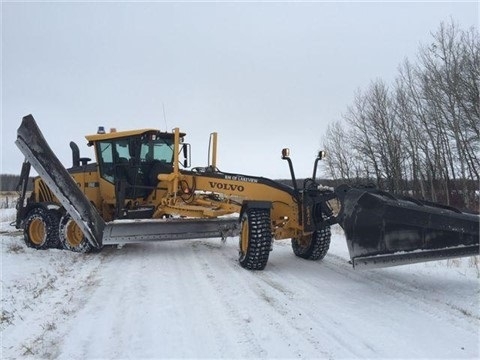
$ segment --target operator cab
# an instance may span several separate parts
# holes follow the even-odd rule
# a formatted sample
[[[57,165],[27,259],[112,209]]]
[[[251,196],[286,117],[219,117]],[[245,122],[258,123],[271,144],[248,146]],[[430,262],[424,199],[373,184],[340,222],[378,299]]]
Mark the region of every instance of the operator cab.
[[[126,138],[111,139],[98,141],[96,145],[97,155],[99,166],[100,176],[111,183],[124,178],[132,185],[148,185],[153,186],[154,179],[150,179],[151,171],[154,166],[160,173],[167,173],[172,169],[173,155],[173,139],[168,137],[162,137],[154,133],[147,133],[139,136],[133,136]]]
[[[103,133],[87,136],[88,146],[95,146],[99,172],[101,178],[115,185],[117,193],[122,187],[125,192],[125,198],[131,198],[146,197],[157,185],[158,174],[165,174],[173,172],[174,134],[151,129],[142,130]],[[182,141],[185,134],[181,134]]]

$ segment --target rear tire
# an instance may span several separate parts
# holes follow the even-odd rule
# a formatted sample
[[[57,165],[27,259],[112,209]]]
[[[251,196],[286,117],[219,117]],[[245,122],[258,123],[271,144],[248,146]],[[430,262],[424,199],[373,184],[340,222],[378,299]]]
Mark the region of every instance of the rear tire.
[[[62,249],[59,236],[59,227],[60,223],[61,215],[60,211],[56,209],[49,209],[48,211],[51,218],[52,224],[52,233],[50,237],[49,235],[48,244],[49,248],[53,248]]]
[[[241,232],[239,238],[239,261],[241,266],[250,270],[263,270],[267,264],[272,243],[272,239],[270,213],[268,209],[249,209],[244,212],[241,221]]]
[[[311,260],[319,260],[323,259],[326,255],[329,249],[331,237],[331,230],[329,224],[323,228],[314,232],[310,235],[305,236],[301,239],[292,238],[292,248],[296,256],[306,259]]]
[[[63,249],[75,252],[82,253],[86,253],[91,251],[92,247],[88,240],[83,233],[76,223],[69,214],[65,214],[60,220],[59,233],[60,242]]]
[[[58,210],[52,209],[48,209],[45,207],[35,207],[29,211],[24,220],[24,239],[27,246],[33,248],[40,250],[58,246],[59,239],[58,234],[59,221],[60,217]]]

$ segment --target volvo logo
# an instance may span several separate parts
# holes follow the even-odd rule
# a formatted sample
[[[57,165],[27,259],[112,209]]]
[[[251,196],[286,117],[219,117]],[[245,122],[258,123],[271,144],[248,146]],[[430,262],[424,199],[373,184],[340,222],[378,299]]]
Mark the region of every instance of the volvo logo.
[[[225,183],[215,182],[209,181],[210,186],[215,189],[222,190],[226,190],[242,192],[245,190],[244,186],[240,185],[231,184]]]

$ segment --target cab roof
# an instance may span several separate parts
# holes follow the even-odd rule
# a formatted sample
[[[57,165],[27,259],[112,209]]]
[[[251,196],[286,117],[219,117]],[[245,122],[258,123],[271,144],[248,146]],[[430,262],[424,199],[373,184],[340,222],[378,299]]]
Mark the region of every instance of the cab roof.
[[[169,138],[173,138],[173,133],[163,132],[157,129],[147,128],[142,129],[123,131],[119,131],[109,132],[102,134],[97,134],[89,135],[85,136],[88,142],[91,143],[98,141],[100,141],[116,139],[144,135],[142,134],[154,133],[161,137]],[[180,133],[180,137],[183,137],[187,134],[183,133]]]
[[[106,140],[128,137],[140,135],[151,132],[159,132],[159,130],[155,129],[138,129],[136,130],[135,130],[107,132],[103,134],[97,134],[89,135],[85,136],[88,141],[91,142]]]

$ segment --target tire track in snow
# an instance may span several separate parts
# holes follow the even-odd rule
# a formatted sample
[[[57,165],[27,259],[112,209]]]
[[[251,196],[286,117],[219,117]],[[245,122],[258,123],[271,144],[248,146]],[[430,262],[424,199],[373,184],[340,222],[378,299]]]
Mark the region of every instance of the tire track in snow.
[[[444,316],[444,306],[436,300],[432,303],[428,288],[420,293],[417,287],[411,285],[409,278],[410,274],[384,274],[381,269],[374,272],[360,272],[352,270],[343,258],[329,255],[321,262],[315,263],[299,260],[298,268],[304,274],[294,287],[297,291],[303,288],[305,292],[310,291],[326,300],[325,309],[318,321],[325,320],[332,325],[325,330],[349,339],[348,346],[360,354],[367,354],[370,350],[373,356],[390,356],[389,352],[382,349],[382,344],[377,340],[369,339],[368,334],[373,333],[387,334],[396,339],[400,346],[393,344],[389,347],[397,347],[400,353],[410,348],[405,339],[415,334],[424,332],[425,345],[415,353],[412,348],[413,356],[423,351],[425,356],[431,357],[429,346],[433,347],[432,351],[435,353],[435,346],[440,349],[443,342],[452,342],[451,356],[457,357],[466,349],[472,354],[478,354],[475,334],[478,334],[478,327],[473,326],[456,312],[454,315],[457,320],[454,324],[464,335],[450,341],[449,332],[452,328],[450,314]],[[286,263],[280,268],[281,276],[285,284],[291,284],[295,279],[285,270],[291,267]],[[433,324],[430,329],[435,328],[439,339],[431,339],[433,332],[426,329]],[[318,289],[323,288],[328,295],[309,289]],[[403,318],[412,319],[410,328]],[[337,301],[338,305],[329,303],[330,297]],[[438,357],[447,356],[439,350]],[[384,342],[393,341],[386,335]],[[401,286],[397,286],[397,278],[401,279]],[[385,308],[389,309],[394,308],[395,312],[382,310]],[[442,285],[437,285],[437,290],[442,291]],[[452,299],[456,298],[455,294],[449,294]],[[318,277],[312,276],[317,271]],[[365,318],[361,319],[362,314]]]
[[[202,241],[193,245],[195,256],[199,263],[201,271],[204,275],[204,279],[210,288],[209,295],[214,297],[218,307],[221,311],[223,327],[230,327],[234,324],[234,330],[229,330],[230,344],[230,349],[235,349],[239,357],[265,357],[266,353],[252,330],[249,325],[252,321],[251,315],[248,311],[247,304],[242,306],[243,297],[236,280],[233,284],[230,279],[232,268],[237,265],[236,260],[230,254],[225,251],[225,244],[213,245],[215,243]],[[218,324],[212,324],[214,327]]]
[[[315,357],[332,357],[332,354],[323,350],[315,336],[311,335],[312,329],[309,325],[301,324],[303,322],[302,315],[298,315],[294,305],[296,299],[294,292],[288,290],[280,283],[271,278],[268,271],[251,272],[240,267],[236,258],[231,256],[223,256],[226,251],[233,254],[231,245],[217,257],[224,263],[219,264],[221,269],[228,269],[223,276],[215,276],[214,270],[210,270],[211,276],[209,277],[218,294],[220,294],[233,317],[245,319],[248,324],[241,324],[243,333],[246,342],[256,344],[257,352],[252,354],[244,354],[244,356],[267,357],[302,357],[306,352]],[[218,256],[204,253],[204,260],[206,264],[212,256]],[[262,333],[271,333],[271,339],[263,337]],[[250,312],[248,306],[252,308]]]
[[[354,271],[342,257],[329,256],[322,262],[310,262],[294,257],[288,245],[282,243],[276,247],[264,272],[247,272],[238,265],[235,258],[230,255],[235,253],[229,245],[218,257],[226,259],[225,252],[229,255],[228,271],[237,269],[229,274],[241,291],[243,302],[256,302],[256,313],[261,312],[266,322],[273,318],[278,324],[269,323],[264,326],[278,332],[280,338],[289,339],[289,333],[294,332],[293,338],[302,339],[297,351],[288,352],[293,358],[299,354],[327,357],[351,357],[368,354],[373,357],[391,357],[392,349],[407,356],[431,356],[430,348],[440,345],[442,340],[428,338],[431,326],[445,328],[440,331],[439,338],[448,341],[448,334],[452,328],[448,318],[441,315],[444,310],[429,302],[430,297],[418,292],[417,288],[409,279],[410,274],[396,274],[391,283],[387,280],[383,285],[384,275],[380,269],[373,273]],[[460,356],[458,350],[465,347],[471,354],[477,351],[472,349],[475,330],[470,334],[463,325],[461,329],[465,336],[452,340],[452,356]],[[423,336],[427,338],[424,345],[419,349],[410,349],[409,343],[416,336]],[[220,280],[221,286],[216,285],[220,294],[230,287]],[[395,286],[397,276],[403,281],[405,289]],[[275,312],[266,309],[260,305],[259,298]],[[277,319],[288,319],[290,324],[284,325]],[[417,301],[424,301],[425,306],[416,307]],[[382,334],[379,338],[372,338],[371,333]],[[420,318],[423,323],[415,325],[416,318]],[[211,261],[210,254],[204,253],[207,261]],[[410,325],[402,317],[412,320]],[[393,303],[395,311],[388,310]],[[255,330],[255,324],[251,324],[251,328]],[[440,351],[437,356],[445,356]]]
[[[154,286],[154,281],[145,280],[162,274],[155,274],[155,268],[151,258],[156,258],[156,254],[152,252],[148,243],[143,246],[131,246],[120,250],[114,249],[110,252],[109,262],[105,263],[101,271],[99,286],[73,324],[68,331],[69,335],[62,346],[62,358],[112,358],[124,357],[142,350],[140,342],[145,340],[157,344],[155,323],[161,321],[160,313],[151,310],[159,300],[169,302],[165,299],[157,299],[157,294],[151,296],[148,286]],[[145,323],[150,324],[148,328],[143,327]],[[83,350],[78,354],[79,347]]]
[[[260,279],[264,281],[267,285],[282,292],[287,295],[283,307],[283,311],[287,311],[292,321],[292,327],[306,340],[313,345],[319,354],[318,356],[332,358],[338,357],[351,358],[357,355],[349,334],[348,327],[343,326],[335,317],[334,313],[332,314],[323,312],[321,306],[321,299],[327,299],[319,293],[316,288],[310,285],[305,287],[303,283],[303,275],[294,271],[294,275],[290,274],[287,265],[286,269],[282,269],[284,265],[277,265],[272,261],[271,271],[266,272],[259,274]],[[297,258],[292,254],[288,259],[291,262],[304,262],[304,260]],[[374,351],[374,349],[367,344],[365,348]]]
[[[196,255],[195,242],[178,242],[166,244],[148,244],[124,247],[103,270],[105,281],[112,278],[115,267],[119,266],[124,274],[119,282],[111,283],[102,282],[101,287],[79,317],[84,319],[71,330],[69,340],[63,346],[62,357],[69,359],[80,346],[84,349],[79,357],[174,357],[220,357],[229,354],[233,357],[242,357],[243,353],[257,353],[257,349],[250,343],[236,345],[238,334],[228,330],[233,325],[227,321],[231,319],[224,314],[218,294],[209,286],[212,275],[205,266],[205,262]],[[106,293],[111,293],[115,296],[107,307],[104,303],[98,303],[98,298],[104,297]],[[120,339],[115,347],[108,348],[109,344],[116,343],[110,338],[105,338],[104,333],[113,333],[113,337]],[[83,329],[84,333],[91,333],[96,330],[98,337],[81,335],[79,328]],[[123,312],[123,320],[113,318]],[[96,320],[88,319],[94,313]],[[136,307],[136,311],[129,310],[132,306]],[[122,298],[122,304],[115,298]]]

